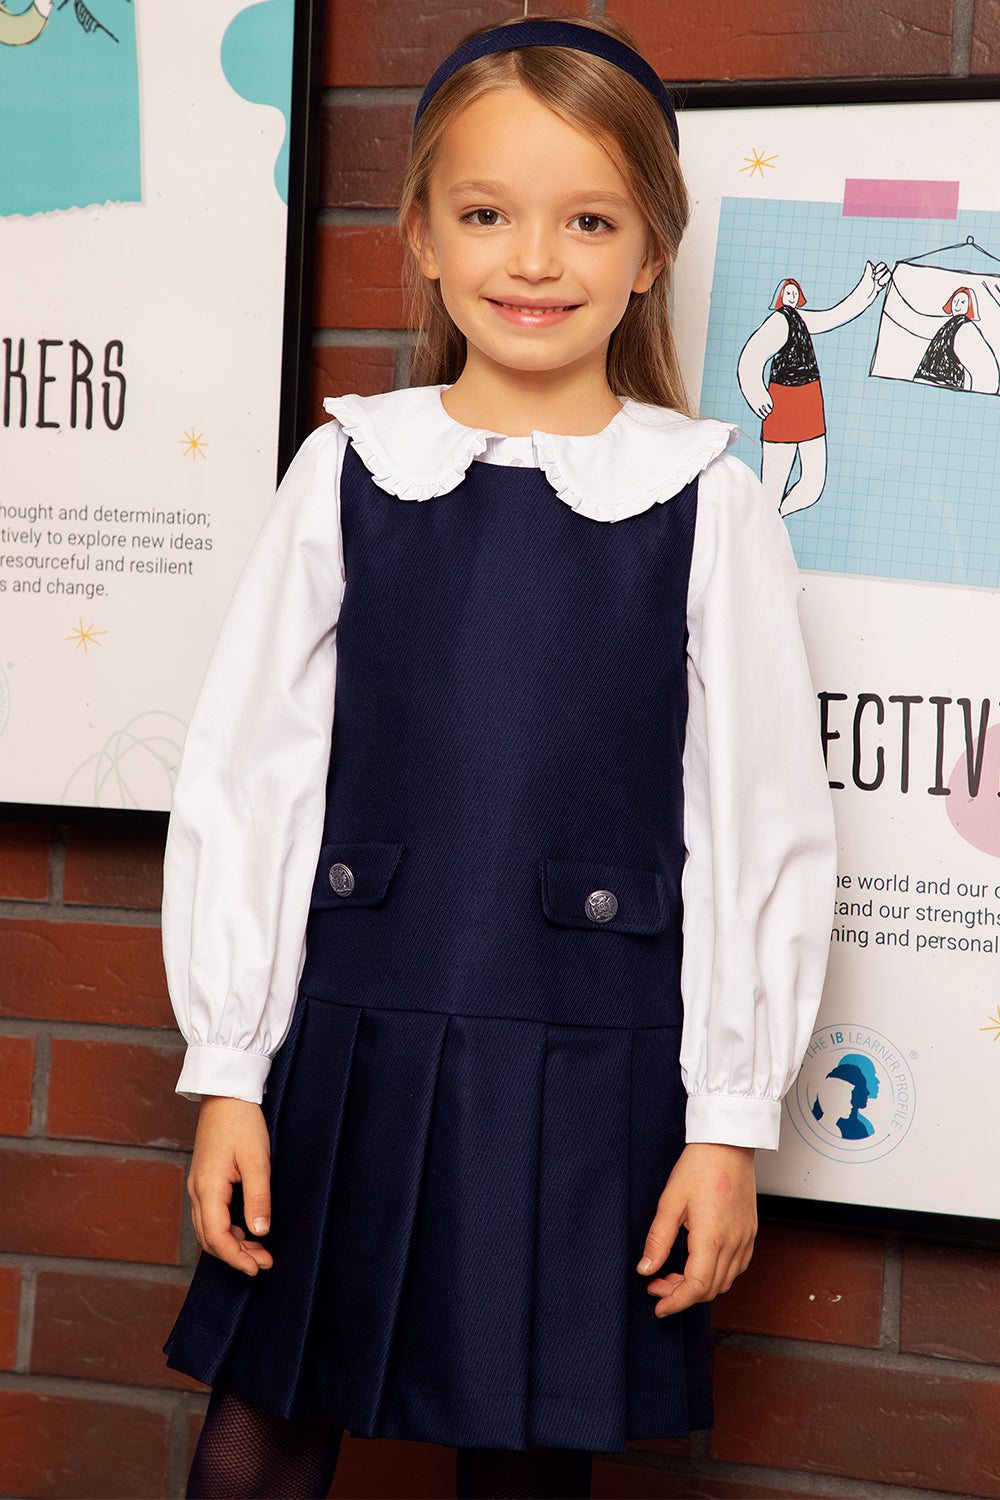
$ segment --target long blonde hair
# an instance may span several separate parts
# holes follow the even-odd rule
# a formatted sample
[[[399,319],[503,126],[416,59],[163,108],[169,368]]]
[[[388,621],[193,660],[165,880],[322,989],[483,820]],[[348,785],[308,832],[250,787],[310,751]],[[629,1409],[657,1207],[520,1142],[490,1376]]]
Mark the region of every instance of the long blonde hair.
[[[405,240],[408,227],[428,214],[430,181],[442,136],[453,119],[474,100],[489,91],[521,86],[580,132],[599,140],[624,178],[647,224],[651,255],[662,258],[665,266],[646,293],[633,293],[623,317],[610,339],[606,378],[616,396],[690,413],[669,319],[669,291],[674,263],[689,213],[688,197],[667,120],[661,106],[635,78],[604,59],[567,48],[541,46],[496,53],[476,59],[452,74],[428,103],[416,132],[402,190],[399,225]],[[421,384],[454,383],[466,362],[466,340],[444,308],[439,283],[425,277],[408,241],[406,273],[417,340],[414,356],[414,382]],[[574,24],[600,30],[634,47],[624,30],[608,20],[573,18]],[[469,36],[495,29],[487,26]]]

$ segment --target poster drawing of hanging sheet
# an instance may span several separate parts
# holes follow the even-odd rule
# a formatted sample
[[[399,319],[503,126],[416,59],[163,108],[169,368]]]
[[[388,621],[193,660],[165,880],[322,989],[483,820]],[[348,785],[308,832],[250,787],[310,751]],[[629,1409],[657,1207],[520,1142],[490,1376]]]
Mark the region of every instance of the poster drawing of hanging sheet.
[[[762,1190],[796,1197],[990,1219],[1000,1216],[1000,1181],[995,1164],[1000,1037],[1000,207],[995,151],[1000,105],[964,102],[688,112],[682,122],[683,159],[696,199],[692,229],[678,265],[675,305],[682,356],[702,412],[739,425],[736,453],[763,479],[764,502],[781,510],[802,575],[802,613],[839,835],[839,877],[826,990],[804,1067],[784,1107],[781,1152],[760,1162]]]
[[[166,810],[185,728],[219,619],[274,486],[280,381],[294,0],[171,0],[170,5],[111,0],[3,0],[0,7],[0,249],[4,271],[0,301],[0,802]]]

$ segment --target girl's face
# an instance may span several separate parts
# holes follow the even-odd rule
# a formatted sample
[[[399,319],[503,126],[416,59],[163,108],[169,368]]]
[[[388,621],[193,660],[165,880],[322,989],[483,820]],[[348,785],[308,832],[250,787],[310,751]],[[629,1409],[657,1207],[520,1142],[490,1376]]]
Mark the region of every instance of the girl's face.
[[[604,382],[607,346],[633,292],[647,291],[664,263],[649,253],[647,227],[624,179],[606,152],[519,86],[485,94],[466,107],[446,128],[431,178],[428,216],[410,223],[410,237],[425,276],[439,280],[446,309],[468,342],[467,370],[472,366],[529,372],[599,375]]]
[[[781,299],[783,305],[789,306],[794,308],[798,306],[800,296],[798,288],[794,283],[788,282],[784,288]]]
[[[955,293],[951,300],[951,313],[955,316],[967,314],[969,309],[969,299],[967,293],[959,291]]]

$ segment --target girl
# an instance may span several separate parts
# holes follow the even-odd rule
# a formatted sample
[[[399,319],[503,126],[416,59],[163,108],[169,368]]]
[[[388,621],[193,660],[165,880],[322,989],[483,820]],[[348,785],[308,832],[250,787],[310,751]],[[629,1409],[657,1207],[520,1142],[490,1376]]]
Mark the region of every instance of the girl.
[[[772,311],[746,342],[738,361],[737,379],[745,400],[763,420],[761,434],[762,456],[761,479],[765,497],[786,516],[810,507],[820,499],[827,476],[827,445],[824,406],[813,336],[840,327],[860,316],[874,301],[891,276],[886,264],[868,262],[857,285],[836,305],[823,309],[807,308],[802,288],[793,277],[781,281],[772,300]],[[788,485],[796,457],[801,468],[797,480]],[[763,374],[771,361],[767,386]]]
[[[164,933],[172,992],[190,1046],[178,1088],[202,1103],[189,1191],[203,1260],[169,1345],[171,1364],[215,1385],[189,1495],[325,1495],[342,1430],[457,1445],[459,1495],[585,1495],[592,1452],[711,1424],[707,1303],[747,1266],[755,1227],[752,1150],[776,1145],[780,1101],[808,1040],[821,987],[832,893],[832,822],[796,614],[797,581],[783,527],[747,470],[725,456],[731,429],[688,416],[667,319],[668,280],[687,212],[671,101],[650,67],[607,23],[537,19],[492,29],[468,39],[434,75],[419,106],[401,220],[426,302],[419,389],[327,403],[334,420],[309,439],[283,484],[229,612],[188,737],[169,838]]]

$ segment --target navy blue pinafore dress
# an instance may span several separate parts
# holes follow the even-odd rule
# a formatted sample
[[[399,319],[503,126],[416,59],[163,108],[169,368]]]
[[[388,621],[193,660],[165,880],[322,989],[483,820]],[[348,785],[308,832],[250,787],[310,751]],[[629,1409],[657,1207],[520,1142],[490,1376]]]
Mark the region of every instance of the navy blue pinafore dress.
[[[582,518],[560,500],[540,471],[474,463],[455,490],[424,503],[400,501],[380,491],[350,445],[341,476],[346,589],[339,621],[335,718],[324,833],[307,932],[307,955],[291,1030],[274,1061],[264,1106],[272,1138],[272,1270],[252,1280],[204,1255],[168,1345],[170,1365],[288,1416],[315,1412],[358,1434],[515,1449],[536,1445],[616,1451],[630,1438],[674,1437],[711,1424],[708,1307],[659,1321],[635,1267],[661,1191],[683,1144],[685,1099],[679,1069],[687,591],[697,503],[696,480],[668,502],[611,525]]]

